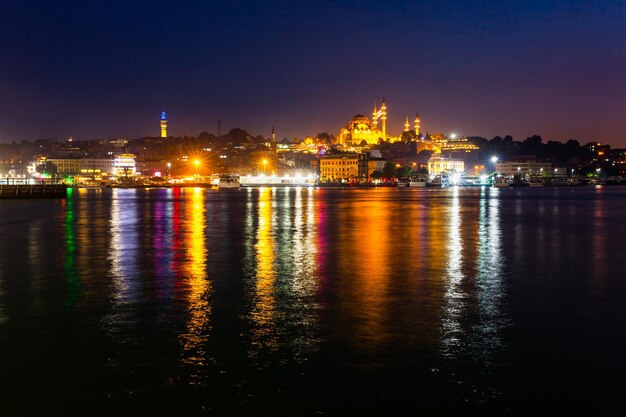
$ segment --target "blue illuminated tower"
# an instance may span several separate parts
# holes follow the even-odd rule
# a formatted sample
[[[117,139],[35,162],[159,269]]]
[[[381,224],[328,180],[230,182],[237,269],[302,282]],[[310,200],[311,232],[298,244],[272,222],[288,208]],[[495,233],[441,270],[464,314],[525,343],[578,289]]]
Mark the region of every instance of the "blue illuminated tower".
[[[165,111],[162,111],[160,121],[161,132],[161,136],[162,138],[166,138],[167,136],[167,116]]]

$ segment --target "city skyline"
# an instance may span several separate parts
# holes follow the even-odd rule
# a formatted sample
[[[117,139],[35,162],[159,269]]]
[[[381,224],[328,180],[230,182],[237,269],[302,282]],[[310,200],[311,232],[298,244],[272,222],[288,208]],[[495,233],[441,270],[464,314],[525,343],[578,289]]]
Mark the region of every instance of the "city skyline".
[[[517,141],[536,134],[547,140],[595,141],[626,148],[626,119],[623,115],[626,89],[622,81],[626,62],[626,6],[620,2],[567,2],[563,1],[491,2],[448,1],[392,2],[296,3],[284,8],[281,2],[226,4],[190,1],[180,8],[161,1],[128,5],[114,1],[90,6],[70,1],[52,4],[10,1],[1,5],[0,54],[7,57],[0,66],[0,142],[71,136],[77,139],[159,136],[159,114],[167,111],[169,136],[195,136],[204,131],[217,134],[219,119],[222,134],[236,127],[268,137],[275,125],[277,139],[299,137],[324,132],[336,135],[355,114],[371,115],[371,108],[385,96],[389,108],[388,129],[393,135],[402,132],[405,119],[419,111],[423,132],[491,137],[510,135]]]

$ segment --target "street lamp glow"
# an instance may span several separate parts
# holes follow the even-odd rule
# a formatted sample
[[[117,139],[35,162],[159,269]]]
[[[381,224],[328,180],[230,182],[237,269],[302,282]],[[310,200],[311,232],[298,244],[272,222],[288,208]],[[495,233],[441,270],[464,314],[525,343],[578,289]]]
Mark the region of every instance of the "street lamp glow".
[[[456,133],[451,133],[450,138],[452,139],[456,139],[457,135]]]
[[[490,160],[491,160],[491,162],[495,164],[498,161],[498,157],[496,156],[492,156]]]

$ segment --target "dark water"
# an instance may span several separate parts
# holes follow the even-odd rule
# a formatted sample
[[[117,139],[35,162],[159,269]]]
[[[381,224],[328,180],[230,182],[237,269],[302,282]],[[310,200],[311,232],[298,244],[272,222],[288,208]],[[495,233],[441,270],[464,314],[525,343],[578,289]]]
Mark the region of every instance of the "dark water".
[[[82,416],[159,415],[364,415],[371,411],[384,415],[412,414],[491,413],[502,415],[534,415],[547,412],[580,411],[599,416],[621,402],[625,385],[626,327],[626,186],[530,189],[381,189],[365,190],[269,188],[222,191],[191,189],[75,191],[66,199],[0,200],[0,416],[53,414]]]

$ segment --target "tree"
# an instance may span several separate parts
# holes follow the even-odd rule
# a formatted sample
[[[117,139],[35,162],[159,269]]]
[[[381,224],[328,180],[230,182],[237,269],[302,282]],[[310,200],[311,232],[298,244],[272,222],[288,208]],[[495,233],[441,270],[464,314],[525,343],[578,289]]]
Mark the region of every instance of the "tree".
[[[325,143],[330,145],[331,143],[331,135],[326,132],[322,132],[317,134],[316,137],[318,141],[321,141]]]
[[[234,128],[229,131],[228,136],[236,143],[243,143],[247,142],[250,136],[245,130],[238,128]]]
[[[207,133],[209,132],[204,131],[200,133],[198,137],[202,140],[207,140],[215,136],[212,136],[214,135]]]
[[[397,176],[400,178],[404,177],[408,177],[411,175],[412,171],[412,170],[410,167],[406,166],[402,167],[397,169]]]
[[[402,142],[408,143],[409,142],[415,141],[417,136],[414,130],[408,130],[410,131],[406,131],[402,132],[401,137]]]
[[[380,170],[374,170],[370,175],[371,178],[374,179],[378,180],[382,178],[383,176],[383,172]]]
[[[536,147],[542,144],[542,140],[541,136],[537,135],[532,135],[532,136],[525,139],[523,143],[526,145],[528,145],[530,147]]]
[[[48,176],[53,177],[57,174],[58,170],[57,166],[53,163],[49,161],[47,161],[43,163],[36,166],[36,170],[38,173],[50,175]]]
[[[395,166],[392,161],[387,161],[384,166],[382,170],[383,176],[383,178],[388,179],[397,178],[397,170]]]

